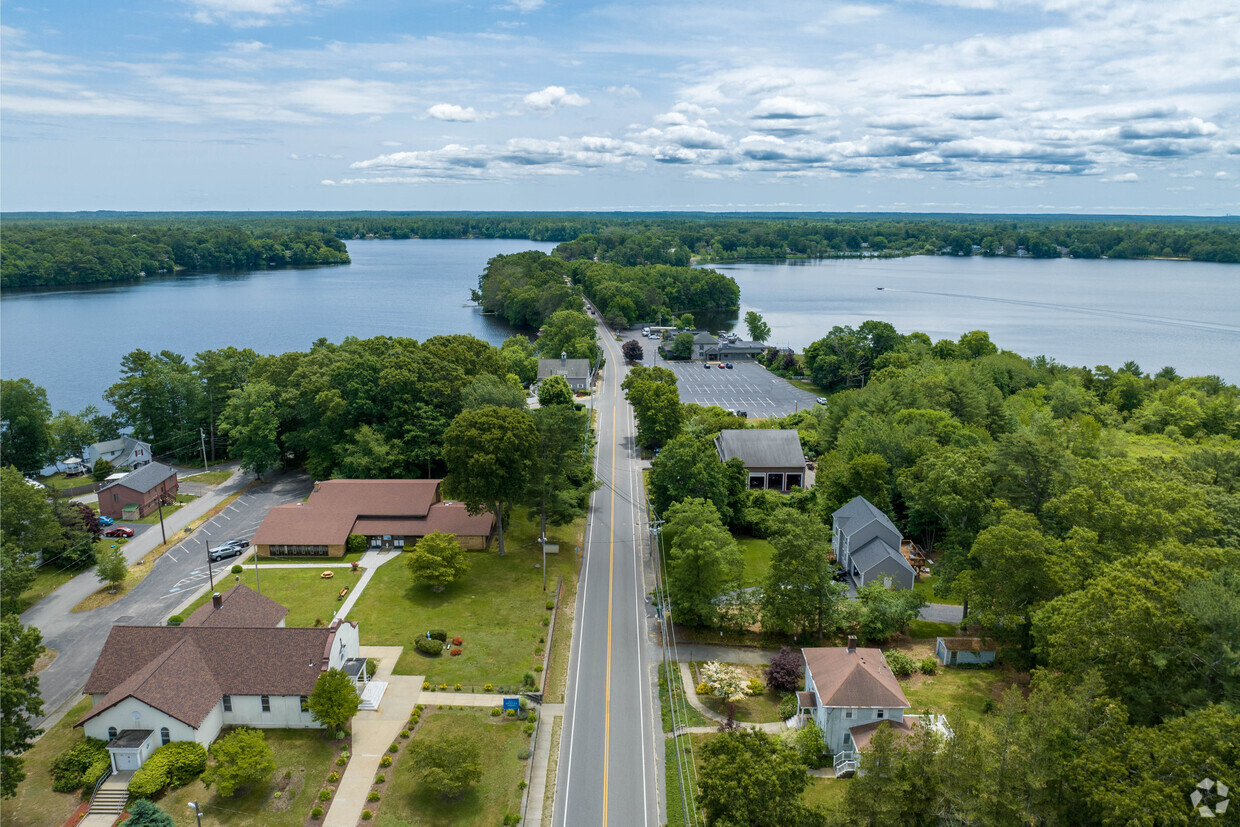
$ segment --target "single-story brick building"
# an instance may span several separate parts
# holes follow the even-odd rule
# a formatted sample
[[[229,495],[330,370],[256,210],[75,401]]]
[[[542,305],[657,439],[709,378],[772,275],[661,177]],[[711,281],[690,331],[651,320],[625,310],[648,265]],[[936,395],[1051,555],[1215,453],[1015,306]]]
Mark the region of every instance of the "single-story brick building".
[[[437,531],[454,534],[464,548],[474,550],[487,549],[494,530],[494,516],[489,512],[470,514],[463,503],[441,500],[440,479],[423,480],[330,480],[317,483],[307,501],[272,508],[252,539],[259,557],[298,556],[342,557],[350,534],[365,535],[369,548],[398,549],[414,545],[419,538]]]
[[[162,500],[165,505],[174,502],[178,491],[178,480],[175,470],[161,463],[151,462],[106,485],[98,493],[99,513],[117,520],[142,518],[155,511]]]

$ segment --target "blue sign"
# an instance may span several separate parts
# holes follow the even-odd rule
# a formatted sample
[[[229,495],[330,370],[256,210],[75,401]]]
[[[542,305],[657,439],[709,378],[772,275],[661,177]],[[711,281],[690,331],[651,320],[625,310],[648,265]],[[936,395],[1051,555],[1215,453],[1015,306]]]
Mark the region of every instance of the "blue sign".
[[[519,698],[503,698],[503,708],[506,710],[519,710]]]

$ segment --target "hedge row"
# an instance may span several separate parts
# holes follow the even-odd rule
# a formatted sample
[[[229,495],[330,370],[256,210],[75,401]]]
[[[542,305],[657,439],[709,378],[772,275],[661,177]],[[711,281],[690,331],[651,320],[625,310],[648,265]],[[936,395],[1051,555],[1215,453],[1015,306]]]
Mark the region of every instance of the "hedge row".
[[[159,747],[132,777],[128,786],[130,795],[136,798],[152,798],[167,788],[177,788],[185,785],[200,775],[206,768],[207,752],[201,745],[193,742],[175,742]]]

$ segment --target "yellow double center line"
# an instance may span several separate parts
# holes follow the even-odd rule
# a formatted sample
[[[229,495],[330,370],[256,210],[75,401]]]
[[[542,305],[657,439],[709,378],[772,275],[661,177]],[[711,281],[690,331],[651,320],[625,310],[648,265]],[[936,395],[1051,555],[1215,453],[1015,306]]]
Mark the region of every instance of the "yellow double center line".
[[[613,397],[612,406],[612,414],[613,420],[612,433],[610,484],[611,491],[610,504],[609,569],[608,580],[605,708],[604,748],[602,802],[602,821],[603,827],[607,826],[609,763],[610,709],[612,658],[612,630],[614,573],[615,480],[617,432],[616,427],[618,404]]]

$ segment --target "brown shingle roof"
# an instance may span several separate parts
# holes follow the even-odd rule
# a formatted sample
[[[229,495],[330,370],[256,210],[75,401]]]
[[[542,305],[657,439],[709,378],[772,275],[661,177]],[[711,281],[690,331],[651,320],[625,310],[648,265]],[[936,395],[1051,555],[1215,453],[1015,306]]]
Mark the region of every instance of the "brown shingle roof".
[[[223,694],[248,695],[310,695],[318,676],[326,669],[334,628],[215,628],[207,626],[173,627],[114,626],[83,691],[88,694],[106,695],[78,725],[128,697],[134,697],[190,725],[198,726]]]
[[[897,737],[905,737],[913,733],[912,727],[902,721],[888,720],[880,720],[851,727],[850,731],[854,744],[854,748],[858,750],[866,748],[879,727],[885,724],[893,730]]]
[[[277,602],[254,591],[241,583],[222,594],[222,605],[218,609],[210,602],[200,607],[183,622],[181,626],[240,627],[250,627],[267,628],[276,627],[287,614],[289,610]]]
[[[330,480],[320,483],[306,502],[273,507],[254,536],[252,543],[263,545],[337,545],[345,543],[350,532],[368,535],[422,536],[437,531],[470,536],[490,535],[494,519],[490,512],[471,516],[460,503],[439,502],[439,480]]]
[[[948,651],[968,651],[979,652],[985,650],[993,650],[994,646],[984,646],[981,640],[977,638],[965,637],[946,637],[941,639]]]
[[[872,648],[859,648],[851,652],[846,647],[802,648],[807,669],[817,689],[820,706],[902,708],[910,707],[895,677],[883,658],[881,650]]]

